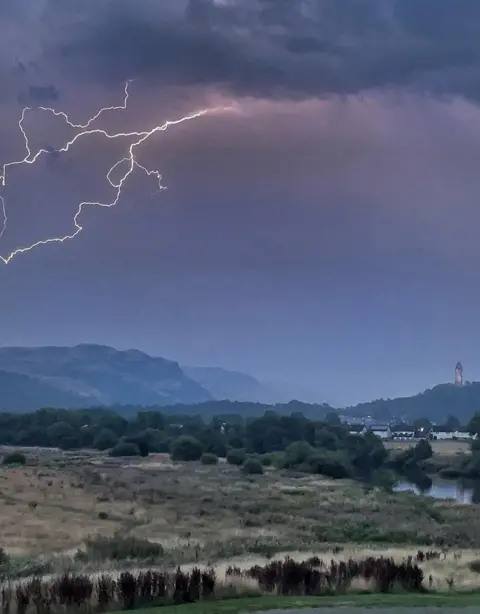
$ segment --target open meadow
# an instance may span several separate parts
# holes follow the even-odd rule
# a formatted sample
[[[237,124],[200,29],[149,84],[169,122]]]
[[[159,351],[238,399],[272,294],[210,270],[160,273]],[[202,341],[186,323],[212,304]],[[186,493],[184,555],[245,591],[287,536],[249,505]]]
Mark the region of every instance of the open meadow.
[[[289,554],[297,560],[316,555],[329,561],[370,556],[390,556],[399,561],[416,554],[418,549],[442,551],[438,557],[420,563],[432,587],[443,589],[450,587],[473,588],[480,584],[476,561],[480,561],[480,526],[477,507],[422,497],[407,493],[389,493],[350,481],[323,479],[313,475],[284,473],[270,468],[261,476],[244,476],[238,468],[222,462],[214,466],[171,461],[166,455],[154,454],[145,459],[114,459],[98,453],[68,453],[28,449],[26,466],[0,466],[0,517],[2,525],[2,546],[10,558],[10,573],[20,575],[59,572],[65,569],[90,571],[165,564],[190,569],[195,565],[214,565],[221,577],[230,564],[244,568]],[[102,547],[96,543],[101,536],[114,538]]]
[[[433,440],[429,442],[432,448],[434,456],[453,456],[463,454],[469,454],[470,450],[471,442],[463,440]],[[415,446],[419,442],[416,440],[412,441],[384,441],[385,449],[401,451],[407,450]]]

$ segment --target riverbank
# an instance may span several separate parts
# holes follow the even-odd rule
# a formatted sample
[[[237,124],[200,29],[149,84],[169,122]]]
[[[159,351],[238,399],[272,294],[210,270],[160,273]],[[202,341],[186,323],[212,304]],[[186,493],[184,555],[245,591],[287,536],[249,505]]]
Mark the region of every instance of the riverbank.
[[[478,490],[480,496],[480,488],[479,484],[480,478],[479,468],[473,460],[471,452],[471,441],[460,441],[442,440],[428,442],[431,448],[432,456],[415,462],[417,469],[411,473],[410,480],[395,464],[396,459],[404,457],[414,450],[420,441],[388,441],[384,443],[385,447],[389,452],[392,469],[399,475],[400,481],[404,480],[412,482],[413,490],[416,490],[414,473],[418,473],[418,489],[427,493],[431,491],[431,496],[436,496],[435,488],[431,488],[431,480],[438,483],[440,481],[444,482],[448,480],[452,485],[455,481],[464,483],[464,489]],[[471,502],[476,502],[480,498],[474,495],[469,497]],[[457,498],[456,494],[451,494],[448,498]]]

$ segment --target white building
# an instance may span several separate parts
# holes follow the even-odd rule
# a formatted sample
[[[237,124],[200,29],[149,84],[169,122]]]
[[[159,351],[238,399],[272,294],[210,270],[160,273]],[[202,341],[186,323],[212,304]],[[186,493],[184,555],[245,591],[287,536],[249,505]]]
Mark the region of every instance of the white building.
[[[468,440],[477,439],[476,434],[474,435],[463,429],[449,430],[442,426],[433,426],[430,431],[429,438],[433,440]]]
[[[414,426],[402,426],[400,427],[396,427],[392,428],[392,435],[393,439],[398,440],[411,440],[416,438],[416,432]]]

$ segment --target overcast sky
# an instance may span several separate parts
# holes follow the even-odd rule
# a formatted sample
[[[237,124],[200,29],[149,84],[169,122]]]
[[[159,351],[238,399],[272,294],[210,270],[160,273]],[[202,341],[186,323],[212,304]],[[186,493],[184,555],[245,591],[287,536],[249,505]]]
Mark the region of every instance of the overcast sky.
[[[462,360],[466,379],[480,379],[480,288],[478,281],[480,210],[480,1],[474,0],[85,0],[2,0],[0,7],[0,165],[25,157],[24,143],[17,123],[24,106],[51,106],[68,112],[75,123],[83,123],[102,106],[122,105],[125,79],[133,79],[128,111],[107,113],[96,126],[111,130],[145,130],[203,107],[233,104],[235,111],[213,113],[156,135],[137,150],[141,164],[161,170],[167,190],[159,193],[155,179],[137,172],[128,179],[122,198],[115,209],[86,208],[81,219],[84,230],[74,241],[39,248],[0,266],[0,344],[5,345],[104,343],[120,348],[134,347],[188,364],[225,366],[268,379],[282,379],[315,392],[319,399],[341,404],[413,393],[453,378],[455,363]],[[128,153],[129,139],[111,141],[94,134],[76,143],[67,154],[43,156],[37,164],[9,169],[4,190],[9,223],[0,243],[0,256],[36,241],[73,232],[72,218],[81,200],[110,201],[114,195],[104,176],[110,167]],[[60,148],[73,133],[60,118],[34,112],[25,121],[34,152],[41,147]]]

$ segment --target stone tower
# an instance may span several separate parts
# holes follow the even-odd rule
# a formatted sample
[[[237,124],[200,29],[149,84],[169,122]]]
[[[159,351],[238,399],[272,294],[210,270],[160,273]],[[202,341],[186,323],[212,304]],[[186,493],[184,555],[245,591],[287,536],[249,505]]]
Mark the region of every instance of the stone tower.
[[[455,385],[458,386],[463,386],[463,367],[461,363],[459,362],[458,361],[455,370]]]

